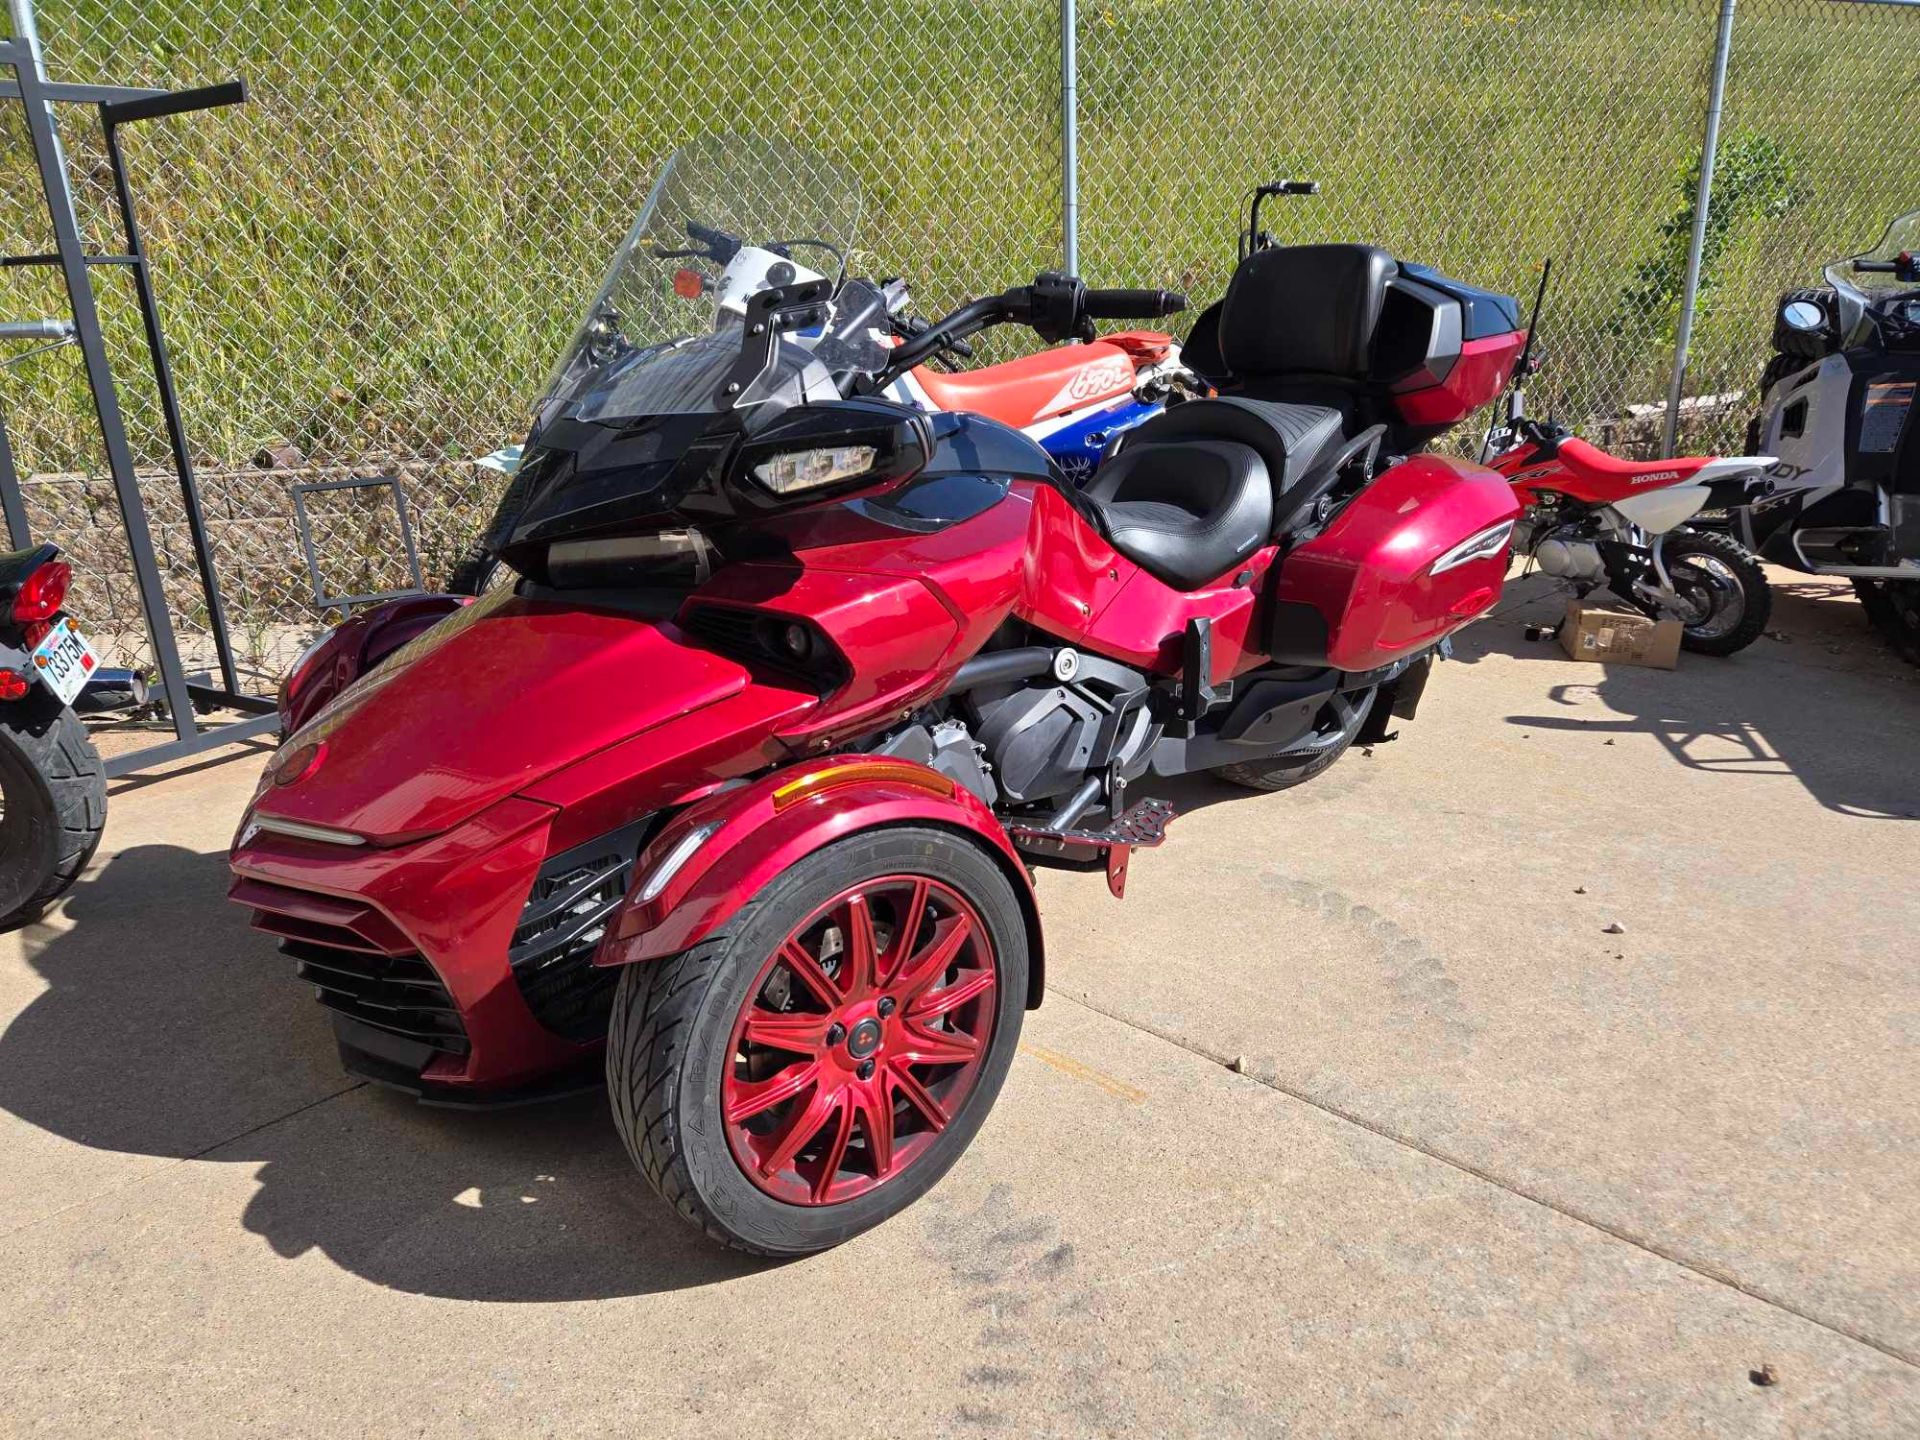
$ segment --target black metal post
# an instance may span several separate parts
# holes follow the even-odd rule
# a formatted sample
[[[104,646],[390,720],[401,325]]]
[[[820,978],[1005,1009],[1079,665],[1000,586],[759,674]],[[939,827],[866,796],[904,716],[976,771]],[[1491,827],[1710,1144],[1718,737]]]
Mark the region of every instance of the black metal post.
[[[25,549],[31,545],[30,532],[10,442],[4,422],[4,416],[0,414],[0,516],[4,517],[13,549]]]
[[[203,589],[221,677],[228,692],[238,696],[240,688],[218,582],[161,326],[149,266],[137,222],[114,113],[118,106],[104,103],[100,108],[105,139],[128,254],[135,260],[131,268],[158,390],[159,399],[182,496],[183,509]]]
[[[18,37],[0,49],[0,63],[12,66],[53,229],[56,247],[111,476],[114,481],[147,627],[176,735],[182,743],[197,738],[198,731],[134,467],[79,232],[71,189],[37,54],[28,42]]]

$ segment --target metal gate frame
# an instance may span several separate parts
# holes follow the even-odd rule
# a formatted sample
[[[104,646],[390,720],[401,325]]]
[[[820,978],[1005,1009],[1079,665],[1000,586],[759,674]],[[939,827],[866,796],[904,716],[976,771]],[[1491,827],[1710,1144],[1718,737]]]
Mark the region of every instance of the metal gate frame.
[[[238,80],[177,92],[103,85],[54,83],[46,77],[31,0],[9,0],[13,35],[0,42],[0,65],[12,69],[13,81],[0,81],[0,99],[20,100],[50,217],[56,246],[53,253],[0,257],[0,267],[46,266],[62,272],[72,313],[72,337],[81,353],[107,463],[115,487],[146,624],[176,738],[107,760],[106,774],[115,777],[269,732],[279,725],[275,699],[241,691],[227,625],[118,133],[126,124],[244,102],[245,86]],[[220,671],[218,686],[194,683],[184,670],[135,470],[89,274],[90,266],[125,266],[132,274]],[[99,113],[125,245],[123,254],[88,254],[84,245],[52,106],[57,103],[93,105]],[[0,437],[0,505],[16,548],[32,544],[11,451]],[[195,702],[244,712],[244,720],[203,731],[196,720]]]

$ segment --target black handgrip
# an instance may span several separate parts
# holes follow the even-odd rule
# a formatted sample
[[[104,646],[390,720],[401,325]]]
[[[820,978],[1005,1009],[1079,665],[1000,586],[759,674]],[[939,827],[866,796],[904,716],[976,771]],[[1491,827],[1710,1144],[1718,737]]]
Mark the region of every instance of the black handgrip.
[[[724,265],[731,262],[745,242],[726,231],[688,220],[683,225],[690,239],[705,249],[713,260]]]
[[[1089,319],[1121,320],[1158,318],[1176,313],[1187,308],[1186,295],[1161,289],[1088,289],[1085,293],[1083,313]]]

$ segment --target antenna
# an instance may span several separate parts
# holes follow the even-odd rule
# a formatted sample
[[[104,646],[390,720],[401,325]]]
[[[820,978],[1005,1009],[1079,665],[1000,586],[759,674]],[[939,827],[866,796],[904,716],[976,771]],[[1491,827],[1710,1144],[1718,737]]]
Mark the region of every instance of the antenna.
[[[1540,276],[1527,325],[1526,339],[1510,378],[1507,404],[1505,408],[1508,425],[1521,418],[1523,413],[1518,404],[1530,366],[1554,259],[1550,256],[1543,259]],[[1500,424],[1500,410],[1496,408],[1480,452],[1481,463],[1485,463],[1490,451],[1494,435]]]
[[[1514,383],[1518,383],[1527,372],[1539,324],[1553,263],[1552,257],[1546,257],[1543,261],[1539,280],[1528,324],[1527,338],[1514,372]]]

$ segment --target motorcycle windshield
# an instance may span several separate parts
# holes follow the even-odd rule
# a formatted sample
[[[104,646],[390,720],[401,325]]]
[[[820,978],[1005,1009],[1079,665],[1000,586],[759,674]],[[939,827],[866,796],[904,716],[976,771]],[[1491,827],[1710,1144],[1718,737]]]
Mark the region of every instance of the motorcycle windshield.
[[[785,407],[835,392],[848,373],[877,371],[885,362],[885,346],[873,312],[873,288],[844,278],[863,208],[859,187],[836,167],[783,142],[727,137],[700,140],[670,157],[604,275],[585,315],[551,375],[536,414],[536,430],[564,417],[606,425],[628,425],[648,417]],[[744,363],[746,304],[760,291],[823,281],[833,300],[804,328],[784,330],[762,363]]]
[[[1915,282],[1901,279],[1899,275],[1890,271],[1859,271],[1854,268],[1856,260],[1890,265],[1903,254],[1920,254],[1920,209],[1898,217],[1891,222],[1877,245],[1870,250],[1838,260],[1825,267],[1824,276],[1837,290],[1850,291],[1866,297],[1891,291],[1915,289]]]
[[[1868,318],[1873,305],[1895,293],[1916,288],[1911,281],[1904,280],[1891,270],[1858,270],[1857,261],[1891,266],[1902,253],[1920,253],[1920,211],[1911,211],[1891,221],[1878,244],[1870,250],[1831,262],[1822,272],[1838,299],[1838,329],[1844,343],[1853,343],[1872,331]]]

